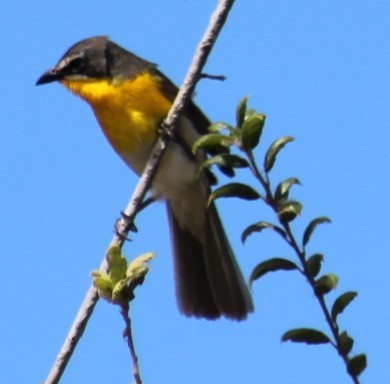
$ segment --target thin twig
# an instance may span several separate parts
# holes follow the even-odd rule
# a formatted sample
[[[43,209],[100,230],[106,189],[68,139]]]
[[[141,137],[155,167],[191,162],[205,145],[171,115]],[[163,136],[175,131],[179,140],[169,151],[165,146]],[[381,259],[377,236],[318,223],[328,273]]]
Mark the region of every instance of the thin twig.
[[[308,269],[305,251],[301,249],[292,231],[291,226],[286,222],[281,223],[286,234],[285,240],[293,250],[299,259],[303,268],[301,271],[306,278],[312,289],[324,315],[334,339],[331,343],[335,348],[347,367],[348,367],[348,355],[342,350],[339,329],[338,325],[332,318],[324,297],[324,295],[320,294],[316,291],[315,279],[307,273]],[[275,197],[272,191],[269,178],[260,171],[258,167],[252,152],[250,151],[245,151],[253,174],[265,190],[266,196],[265,202],[271,207],[276,214],[278,213],[278,207],[275,201]],[[357,376],[349,373],[350,376],[354,384],[359,384],[359,380]]]
[[[164,123],[165,128],[172,132],[185,106],[190,100],[205,63],[234,3],[234,0],[220,0],[212,16],[209,24],[201,41],[198,46],[191,65],[170,111]],[[50,372],[45,382],[47,384],[58,384],[67,365],[77,345],[83,334],[87,324],[99,297],[96,288],[92,286],[88,290],[70,330]],[[113,238],[108,248],[115,245],[122,246],[128,233],[129,223],[133,221],[140,205],[144,199],[152,183],[153,178],[156,174],[158,165],[167,146],[169,141],[168,135],[161,135],[153,151],[128,205],[124,212],[127,217],[119,220],[117,227],[123,229],[122,235],[116,234]],[[108,265],[104,257],[100,270],[107,271]]]
[[[224,81],[228,78],[226,76],[222,75],[213,75],[205,73],[201,73],[201,79],[208,79],[213,80]]]
[[[287,223],[283,223],[284,229],[287,235],[287,240],[290,245],[300,260],[303,267],[304,275],[306,278],[312,289],[324,315],[334,339],[334,342],[330,342],[335,348],[340,356],[343,360],[346,367],[348,367],[348,357],[346,353],[340,348],[341,344],[339,329],[338,325],[332,318],[329,310],[326,303],[325,298],[323,294],[319,294],[316,290],[315,279],[307,273],[307,262],[305,252],[301,250],[293,233],[289,224]],[[359,380],[355,375],[349,374],[355,384],[359,384]]]
[[[129,302],[121,304],[121,314],[124,320],[126,327],[125,326],[124,337],[126,338],[130,353],[133,363],[133,374],[136,384],[142,384],[138,362],[138,356],[137,356],[133,338],[131,324],[131,319],[129,314],[130,306]]]

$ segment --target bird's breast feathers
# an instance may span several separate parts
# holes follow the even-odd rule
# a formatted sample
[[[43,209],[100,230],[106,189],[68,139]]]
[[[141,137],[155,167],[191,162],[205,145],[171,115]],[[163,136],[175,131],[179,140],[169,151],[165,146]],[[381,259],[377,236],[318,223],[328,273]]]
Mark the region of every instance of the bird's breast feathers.
[[[134,78],[125,80],[117,79],[112,80],[102,79],[79,79],[62,81],[63,85],[90,104],[101,127],[103,132],[115,150],[130,168],[138,174],[142,173],[151,152],[158,137],[158,127],[169,111],[173,101],[166,98],[161,90],[161,79],[149,73],[145,73]],[[178,214],[180,223],[180,217],[188,215],[189,211],[204,210],[206,202],[207,187],[204,181],[199,181],[199,163],[194,158],[190,158],[181,145],[185,144],[189,149],[199,135],[193,124],[186,117],[182,117],[179,122],[178,133],[182,138],[184,142],[180,144],[171,142],[160,166],[154,185],[154,191],[160,197],[169,199],[173,203],[177,210],[183,210],[183,214]],[[183,204],[191,194],[192,201],[197,203],[191,205]],[[194,223],[198,230],[201,223]]]
[[[102,130],[114,149],[137,174],[141,173],[152,148],[158,136],[157,128],[170,109],[172,102],[165,97],[160,89],[160,79],[152,74],[146,73],[131,79],[79,79],[62,81],[63,85],[73,93],[85,100],[92,108]]]

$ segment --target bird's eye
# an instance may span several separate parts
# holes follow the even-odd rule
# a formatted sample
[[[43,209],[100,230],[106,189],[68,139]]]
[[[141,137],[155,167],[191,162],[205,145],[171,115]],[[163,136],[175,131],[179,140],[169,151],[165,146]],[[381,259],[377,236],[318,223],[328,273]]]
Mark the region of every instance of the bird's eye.
[[[83,59],[80,57],[75,57],[69,62],[67,66],[68,70],[72,73],[77,73],[82,69],[83,63]]]

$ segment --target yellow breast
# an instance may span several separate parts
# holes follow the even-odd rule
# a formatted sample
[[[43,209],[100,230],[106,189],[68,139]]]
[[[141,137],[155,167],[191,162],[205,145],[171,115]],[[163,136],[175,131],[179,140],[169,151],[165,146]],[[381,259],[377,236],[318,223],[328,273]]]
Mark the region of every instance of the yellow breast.
[[[86,79],[78,80],[63,80],[63,85],[90,104],[105,135],[117,153],[137,172],[142,171],[143,165],[137,163],[144,163],[148,156],[157,138],[157,128],[170,109],[172,102],[161,93],[160,79],[150,74],[146,73],[133,79],[127,80]]]

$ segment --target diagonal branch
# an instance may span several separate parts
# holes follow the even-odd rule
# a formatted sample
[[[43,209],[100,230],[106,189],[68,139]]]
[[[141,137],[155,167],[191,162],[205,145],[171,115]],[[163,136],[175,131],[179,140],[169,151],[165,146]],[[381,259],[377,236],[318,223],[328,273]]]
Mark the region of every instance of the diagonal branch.
[[[190,100],[197,82],[201,76],[201,72],[234,3],[234,0],[220,0],[212,16],[209,24],[201,41],[198,46],[192,62],[182,85],[171,109],[164,123],[168,133],[172,133],[185,106]],[[120,234],[116,234],[110,243],[110,247],[114,245],[123,245],[124,240],[127,236],[137,212],[139,206],[144,199],[151,185],[161,159],[169,143],[169,134],[167,135],[161,135],[151,155],[129,203],[125,211],[125,216],[118,222],[118,226]],[[96,288],[91,286],[87,292],[83,302],[52,368],[44,384],[58,384],[65,369],[78,343],[81,338],[96,304],[99,298]],[[104,257],[100,269],[107,272],[108,265]]]

